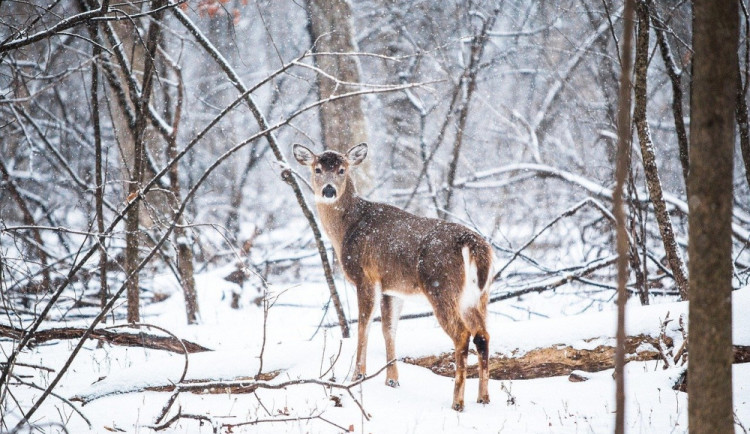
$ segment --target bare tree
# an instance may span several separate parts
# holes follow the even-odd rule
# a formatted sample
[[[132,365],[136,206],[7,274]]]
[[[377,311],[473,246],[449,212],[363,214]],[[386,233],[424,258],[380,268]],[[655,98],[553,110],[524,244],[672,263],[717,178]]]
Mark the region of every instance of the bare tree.
[[[438,216],[445,220],[452,207],[453,185],[455,181],[461,150],[465,135],[472,97],[477,87],[477,80],[481,61],[488,39],[488,34],[493,28],[499,10],[495,9],[489,17],[480,16],[482,24],[477,35],[473,36],[471,40],[468,64],[460,78],[458,85],[455,91],[459,98],[458,116],[454,143],[446,180],[447,184],[447,190],[445,196],[444,211],[439,211]]]
[[[683,177],[686,187],[688,178],[689,166],[688,137],[683,115],[683,99],[682,80],[684,69],[678,67],[667,38],[666,23],[662,20],[658,11],[654,4],[653,0],[648,0],[646,7],[655,21],[654,31],[656,35],[661,56],[666,68],[670,81],[672,89],[672,111],[675,124],[675,131],[677,137],[680,161],[682,167]]]
[[[689,317],[689,393],[688,406],[689,428],[691,433],[734,432],[732,394],[732,253],[733,161],[735,138],[735,107],[738,83],[737,79],[739,24],[737,0],[696,0],[693,4],[693,79],[691,103],[690,166],[688,193],[689,215],[690,296]]]
[[[173,217],[177,219],[179,224],[175,228],[175,247],[177,255],[177,267],[184,296],[188,324],[196,324],[199,320],[199,307],[195,285],[193,257],[193,239],[189,228],[185,227],[186,220],[183,215]],[[177,137],[181,120],[184,100],[184,84],[180,67],[166,59],[173,71],[177,82],[177,94],[172,123],[172,130],[167,145],[167,159],[172,160],[176,158],[178,153],[177,144]],[[182,199],[178,164],[173,164],[169,171],[169,177],[171,192],[169,196],[170,204],[173,214],[179,209]]]
[[[153,16],[154,20],[149,25],[146,42],[144,61],[143,79],[140,92],[135,101],[135,127],[133,164],[128,191],[128,199],[131,200],[139,194],[146,163],[145,139],[149,106],[153,85],[155,69],[154,63],[161,30],[159,22],[164,13],[159,9],[166,4],[166,0],[153,0],[152,5],[157,11]],[[129,275],[135,271],[139,262],[139,256],[140,202],[136,202],[129,212],[127,218],[125,271]],[[128,321],[134,323],[140,321],[140,288],[138,272],[128,282],[127,290],[128,312]],[[131,98],[137,97],[131,93]]]
[[[100,235],[98,241],[99,245],[100,301],[101,306],[106,305],[108,294],[107,271],[107,254],[105,244],[106,239],[103,234],[105,229],[104,220],[104,182],[103,161],[99,96],[99,69],[97,65],[98,57],[101,53],[101,46],[95,43],[92,50],[95,59],[92,64],[91,79],[91,98],[92,124],[94,132],[95,160],[95,170],[94,177],[96,185],[95,190],[95,201],[97,228]],[[97,26],[92,23],[88,23],[89,35],[96,36],[98,32]]]
[[[620,434],[624,433],[625,423],[625,385],[624,376],[625,354],[625,308],[627,300],[628,261],[629,245],[626,227],[626,219],[623,196],[626,179],[630,168],[632,138],[631,127],[631,90],[632,46],[634,22],[634,6],[635,0],[625,0],[623,38],[621,52],[621,67],[620,86],[618,100],[618,141],[616,165],[616,183],[613,195],[614,216],[616,220],[617,264],[617,284],[618,291],[617,304],[618,308],[617,317],[617,344],[615,358],[616,398],[615,433]]]
[[[672,224],[663,195],[661,181],[659,176],[654,147],[647,117],[647,74],[648,70],[650,19],[646,2],[638,1],[636,8],[638,19],[638,27],[635,58],[634,109],[633,118],[638,134],[645,175],[650,198],[654,208],[668,263],[683,300],[688,300],[688,286],[687,273],[676,241]]]

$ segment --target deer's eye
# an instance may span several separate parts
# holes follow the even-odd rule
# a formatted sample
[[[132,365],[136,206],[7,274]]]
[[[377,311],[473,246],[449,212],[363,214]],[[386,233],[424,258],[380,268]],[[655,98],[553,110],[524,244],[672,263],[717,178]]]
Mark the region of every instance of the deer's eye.
[[[338,172],[340,174],[338,175],[343,175],[345,171],[344,168],[340,168]]]
[[[316,174],[318,174],[322,173],[322,170],[320,168],[316,168],[315,171]]]

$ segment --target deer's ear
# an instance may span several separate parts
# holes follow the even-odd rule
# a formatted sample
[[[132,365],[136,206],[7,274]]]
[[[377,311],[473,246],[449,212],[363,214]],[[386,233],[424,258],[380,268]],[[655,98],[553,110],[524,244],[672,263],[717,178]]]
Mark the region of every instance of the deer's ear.
[[[299,144],[293,144],[293,154],[295,158],[299,163],[303,165],[308,166],[312,164],[315,158],[315,154],[310,150],[304,146]]]
[[[368,145],[365,143],[361,143],[353,147],[348,150],[346,155],[350,165],[358,165],[366,158],[368,150]]]

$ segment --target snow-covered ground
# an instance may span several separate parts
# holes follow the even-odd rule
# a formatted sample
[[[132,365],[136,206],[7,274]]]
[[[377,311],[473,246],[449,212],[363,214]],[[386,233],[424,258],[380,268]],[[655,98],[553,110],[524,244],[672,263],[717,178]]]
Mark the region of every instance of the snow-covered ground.
[[[399,363],[400,388],[384,386],[385,373],[351,389],[370,420],[346,391],[312,384],[294,385],[281,390],[260,389],[251,394],[180,394],[166,419],[181,413],[208,416],[212,422],[183,419],[161,432],[212,432],[213,426],[263,420],[259,424],[234,427],[232,432],[277,432],[326,433],[350,430],[363,433],[506,432],[612,432],[614,421],[614,382],[611,369],[593,374],[588,382],[573,383],[566,376],[532,380],[490,381],[491,405],[475,404],[478,380],[467,380],[465,412],[457,413],[450,409],[453,381],[418,366]],[[150,385],[168,385],[179,380],[186,357],[168,352],[106,345],[98,350],[94,341],[82,351],[55,392],[62,397],[92,400],[80,409],[91,422],[91,426],[58,399],[51,396],[34,416],[34,423],[54,433],[62,423],[71,432],[152,432],[153,423],[172,393],[137,390]],[[154,279],[156,292],[173,293],[166,301],[145,307],[144,322],[162,326],[179,336],[213,349],[209,352],[190,354],[186,380],[228,380],[251,377],[258,373],[263,336],[263,309],[251,301],[260,294],[246,288],[240,309],[230,308],[230,293],[238,287],[222,279],[232,269],[224,268],[197,275],[202,325],[185,326],[183,300],[168,277]],[[264,372],[282,371],[271,383],[300,379],[318,379],[349,383],[357,338],[341,339],[338,327],[318,327],[335,322],[334,310],[322,311],[329,294],[324,284],[303,282],[270,288],[274,305],[268,310],[266,342],[262,363]],[[562,344],[584,349],[614,342],[615,313],[607,311],[513,322],[501,315],[489,315],[492,353],[517,354],[534,348]],[[687,395],[671,389],[681,369],[664,370],[658,362],[630,362],[626,368],[628,433],[683,432],[687,429]],[[400,322],[397,344],[398,357],[437,354],[452,350],[451,343],[432,317]],[[627,324],[629,334],[657,334],[666,314],[675,319],[687,311],[686,303],[668,303],[642,307],[630,303]],[[734,401],[738,433],[750,427],[750,364],[736,364],[734,368]],[[19,362],[60,369],[75,342],[54,340],[23,354]],[[734,344],[750,345],[750,287],[734,293]],[[367,369],[373,373],[385,364],[385,350],[379,322],[372,325]],[[33,375],[26,380],[45,386],[53,374],[36,369],[18,367],[15,373]],[[42,392],[17,386],[12,393],[26,407]],[[356,305],[353,289],[342,284],[345,308],[353,313]],[[424,301],[408,301],[404,313],[423,311],[428,307]],[[677,340],[682,339],[674,320],[666,331]],[[2,416],[11,425],[20,416],[16,411]],[[4,341],[0,343],[7,352],[11,343]],[[65,325],[85,326],[82,322]]]

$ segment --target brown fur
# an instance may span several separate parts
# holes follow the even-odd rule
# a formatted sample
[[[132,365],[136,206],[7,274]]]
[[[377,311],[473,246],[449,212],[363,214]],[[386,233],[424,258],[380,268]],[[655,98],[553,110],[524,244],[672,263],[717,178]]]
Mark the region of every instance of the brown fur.
[[[379,288],[382,294],[381,309],[388,361],[395,359],[395,332],[402,304],[401,299],[385,293],[412,294],[424,294],[431,304],[440,325],[453,340],[456,353],[456,372],[453,402],[454,409],[462,411],[469,342],[472,335],[479,354],[480,384],[478,402],[488,403],[488,355],[489,336],[485,324],[486,310],[489,294],[487,288],[492,265],[492,249],[480,235],[461,225],[430,218],[420,217],[386,204],[368,201],[358,196],[349,175],[350,165],[360,163],[366,153],[361,144],[344,155],[329,150],[317,156],[300,145],[295,145],[295,155],[300,163],[310,165],[312,172],[312,184],[322,225],[329,237],[346,276],[357,288],[359,319],[356,375],[365,375],[367,336]],[[463,310],[460,306],[465,277],[474,280],[481,294],[476,305]],[[469,256],[476,266],[477,276],[464,276],[465,265],[462,250],[468,246]],[[398,384],[398,368],[393,364],[388,368],[386,383],[393,386]],[[324,199],[322,192],[328,186],[336,189],[335,199]]]

